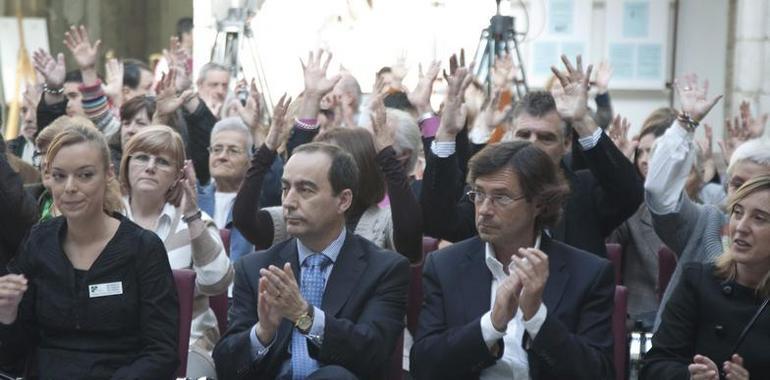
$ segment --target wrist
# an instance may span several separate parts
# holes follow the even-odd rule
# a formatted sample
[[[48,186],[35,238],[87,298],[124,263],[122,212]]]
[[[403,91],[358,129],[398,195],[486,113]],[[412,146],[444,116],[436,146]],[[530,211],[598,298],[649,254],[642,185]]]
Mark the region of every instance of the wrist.
[[[570,123],[573,128],[580,138],[592,136],[595,131],[598,127],[591,116],[588,114],[584,114],[582,117],[573,119]]]
[[[183,214],[182,220],[186,223],[188,224],[196,220],[201,220],[202,214],[202,210],[198,208],[194,209],[196,210],[189,211],[185,211]]]
[[[263,346],[267,346],[273,339],[275,333],[275,329],[266,329],[260,320],[256,325],[256,335],[260,342]]]

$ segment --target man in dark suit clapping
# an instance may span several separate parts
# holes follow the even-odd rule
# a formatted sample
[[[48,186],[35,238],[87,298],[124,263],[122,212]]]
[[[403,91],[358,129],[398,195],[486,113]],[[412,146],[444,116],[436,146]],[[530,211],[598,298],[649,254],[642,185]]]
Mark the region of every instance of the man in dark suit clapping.
[[[336,146],[320,143],[310,143],[297,148],[285,166],[282,179],[283,211],[288,233],[294,237],[267,250],[246,255],[235,265],[236,275],[233,292],[233,303],[229,317],[231,326],[213,352],[219,379],[331,379],[380,378],[384,373],[398,338],[404,327],[409,268],[407,260],[393,252],[384,250],[345,229],[345,213],[351,204],[358,181],[358,170],[352,157]]]

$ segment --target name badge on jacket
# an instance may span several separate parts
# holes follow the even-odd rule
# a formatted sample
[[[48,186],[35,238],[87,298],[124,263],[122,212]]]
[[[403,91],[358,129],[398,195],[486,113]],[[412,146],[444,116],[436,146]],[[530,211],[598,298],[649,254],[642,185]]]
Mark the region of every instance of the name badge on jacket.
[[[106,283],[89,285],[89,297],[93,298],[117,295],[123,294],[122,282],[118,281],[119,282]]]

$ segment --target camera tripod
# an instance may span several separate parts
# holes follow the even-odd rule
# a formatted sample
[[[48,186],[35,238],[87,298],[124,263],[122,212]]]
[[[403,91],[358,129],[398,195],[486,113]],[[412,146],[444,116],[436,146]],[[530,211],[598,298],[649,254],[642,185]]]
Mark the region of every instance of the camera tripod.
[[[478,63],[474,75],[478,78],[483,78],[488,94],[491,94],[491,75],[495,62],[499,56],[505,53],[513,54],[514,65],[517,69],[512,84],[519,98],[528,92],[528,88],[524,66],[519,47],[518,34],[514,29],[515,18],[511,16],[504,16],[500,14],[500,0],[496,0],[497,10],[496,14],[490,18],[490,26],[482,30],[474,61]]]

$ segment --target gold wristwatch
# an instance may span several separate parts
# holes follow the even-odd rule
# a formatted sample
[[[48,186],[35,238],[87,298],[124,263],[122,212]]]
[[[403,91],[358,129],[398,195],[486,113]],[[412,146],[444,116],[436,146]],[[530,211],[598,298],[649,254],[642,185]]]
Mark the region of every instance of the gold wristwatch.
[[[308,302],[308,308],[305,313],[304,313],[295,321],[294,326],[298,329],[301,334],[305,335],[309,333],[312,326],[314,314],[313,316],[314,307]]]

